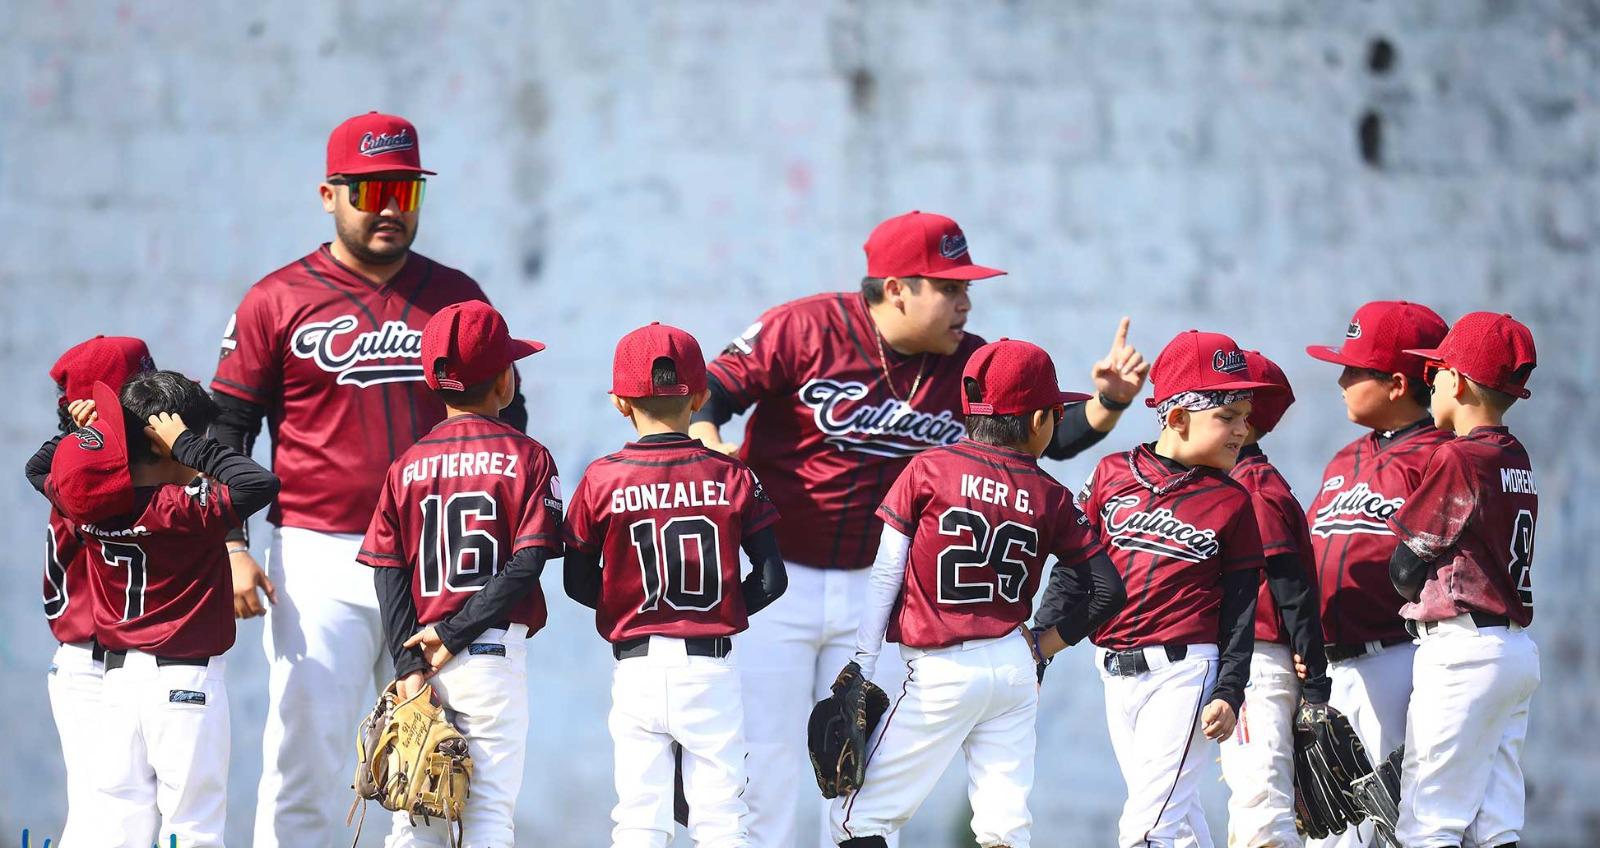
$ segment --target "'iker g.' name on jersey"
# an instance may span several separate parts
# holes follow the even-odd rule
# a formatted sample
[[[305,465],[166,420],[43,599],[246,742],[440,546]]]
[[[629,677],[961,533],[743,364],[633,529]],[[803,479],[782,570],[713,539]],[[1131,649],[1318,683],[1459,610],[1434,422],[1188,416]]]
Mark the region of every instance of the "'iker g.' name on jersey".
[[[553,558],[561,553],[562,498],[555,462],[541,444],[500,420],[477,415],[462,415],[446,419],[405,451],[390,468],[382,484],[377,506],[356,559],[367,566],[412,569],[411,592],[421,626],[437,623],[454,614],[520,550],[545,547]],[[545,624],[548,610],[539,584],[510,609],[510,621],[526,625],[530,636]]]
[[[904,397],[925,366],[926,372],[907,410],[885,381],[876,328],[859,293],[826,293],[797,300],[771,309],[707,366],[739,407],[757,404],[748,422],[740,456],[761,479],[785,518],[777,533],[786,560],[818,568],[865,568],[872,564],[879,534],[872,513],[911,457],[926,449],[953,444],[965,433],[960,410],[960,375],[968,357],[984,340],[968,332],[953,355],[902,357],[883,346],[897,391]]]
[[[1404,618],[1434,622],[1472,611],[1506,616],[1524,627],[1531,623],[1533,612],[1531,573],[1539,500],[1527,450],[1504,426],[1479,427],[1441,446],[1433,453],[1421,481],[1403,508],[1390,520],[1396,534],[1415,554],[1433,563],[1418,602],[1402,608]]]
[[[336,261],[326,246],[266,276],[248,291],[225,331],[213,390],[266,407],[273,448],[272,466],[283,486],[267,517],[274,524],[330,532],[363,532],[373,512],[380,483],[391,462],[445,415],[441,402],[423,384],[420,343],[423,326],[436,311],[454,302],[487,299],[476,283],[462,273],[412,252],[400,272],[384,286],[375,285]]]
[[[1264,568],[1265,562],[1251,498],[1244,488],[1219,469],[1199,467],[1177,474],[1145,445],[1132,451],[1113,454],[1100,460],[1079,500],[1126,586],[1128,601],[1123,609],[1091,636],[1095,645],[1115,650],[1182,644],[1218,644],[1223,576],[1226,572]]]
[[[1394,589],[1387,569],[1397,541],[1387,524],[1414,490],[1433,452],[1452,437],[1426,421],[1397,433],[1391,442],[1380,449],[1377,434],[1368,432],[1345,447],[1327,464],[1321,488],[1307,511],[1317,565],[1321,615],[1325,639],[1333,645],[1408,638],[1399,610],[1405,600]]]
[[[63,643],[85,642],[93,637],[93,600],[90,593],[87,556],[71,521],[51,506],[47,528],[43,588],[44,609],[53,637]]]
[[[602,582],[596,617],[597,631],[612,643],[647,635],[687,638],[720,637],[743,631],[749,623],[741,589],[741,541],[777,522],[779,515],[750,470],[740,462],[705,448],[698,440],[635,442],[590,464],[571,498],[565,530],[568,545],[583,552],[602,556]]]
[[[174,484],[136,488],[134,506],[128,517],[78,527],[87,556],[93,602],[94,633],[103,647],[113,650],[137,650],[165,657],[202,658],[222,655],[235,641],[232,576],[225,548],[226,533],[240,524],[227,487],[201,477],[186,487]]]
[[[1027,620],[1049,556],[1074,564],[1087,560],[1101,549],[1066,488],[1037,466],[1037,459],[1023,452],[964,439],[955,445],[931,450],[914,458],[896,481],[876,513],[888,527],[912,539],[901,597],[890,619],[886,639],[912,647],[933,649],[969,640],[1002,636]]]

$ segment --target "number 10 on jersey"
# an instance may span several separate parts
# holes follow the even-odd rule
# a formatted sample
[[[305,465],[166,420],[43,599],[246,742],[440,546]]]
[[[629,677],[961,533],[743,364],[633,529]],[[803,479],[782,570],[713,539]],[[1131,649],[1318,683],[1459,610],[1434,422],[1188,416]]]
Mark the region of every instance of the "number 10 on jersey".
[[[713,609],[722,599],[719,527],[705,516],[684,516],[670,519],[658,527],[656,519],[645,519],[629,524],[629,536],[640,567],[644,598],[638,611],[642,613],[657,610],[662,599],[673,609],[683,611],[701,611]]]

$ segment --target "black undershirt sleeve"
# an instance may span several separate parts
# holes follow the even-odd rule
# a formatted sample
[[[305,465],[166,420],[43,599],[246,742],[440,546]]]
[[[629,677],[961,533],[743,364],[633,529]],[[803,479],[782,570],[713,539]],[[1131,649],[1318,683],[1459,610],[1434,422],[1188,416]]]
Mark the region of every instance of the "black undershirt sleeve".
[[[28,460],[25,467],[25,474],[31,485],[41,494],[45,494],[45,483],[50,474],[54,454],[60,442],[66,435],[62,434],[56,436],[43,444]]]
[[[1220,659],[1218,681],[1206,701],[1223,700],[1237,713],[1243,700],[1244,690],[1249,678],[1250,662],[1254,644],[1254,624],[1256,603],[1259,587],[1260,573],[1253,568],[1225,573],[1222,578],[1223,595],[1219,627]]]
[[[1085,638],[1121,610],[1127,601],[1125,586],[1113,563],[1102,550],[1086,561],[1069,564],[1058,559],[1053,565],[1051,575],[1036,618],[1036,624],[1041,628],[1055,627],[1063,642],[1070,646]]]
[[[744,579],[741,587],[747,615],[752,615],[769,605],[787,590],[787,576],[786,567],[779,550],[775,530],[771,527],[767,527],[742,540],[742,547],[754,568]]]
[[[1089,424],[1086,413],[1086,401],[1066,406],[1064,416],[1056,428],[1053,439],[1044,452],[1044,456],[1056,460],[1065,460],[1074,457],[1103,440],[1108,434],[1096,430]]]
[[[509,563],[504,566],[478,591],[473,593],[461,610],[434,626],[444,646],[457,656],[470,645],[486,630],[506,620],[513,605],[533,590],[551,553],[549,549],[529,546],[516,552]]]
[[[403,643],[420,629],[414,601],[411,592],[411,574],[408,568],[373,567],[375,587],[378,595],[385,643],[393,660],[397,679],[413,673],[426,673],[429,667],[420,647],[405,648]]]
[[[255,442],[261,431],[262,421],[266,415],[265,407],[222,392],[214,392],[213,396],[220,410],[219,414],[209,430],[209,436],[216,441],[246,456],[252,453]],[[229,531],[227,542],[248,542],[246,525]]]
[[[563,585],[568,596],[583,605],[592,609],[597,609],[602,582],[602,572],[600,566],[600,556],[598,551],[593,553],[581,551],[569,544],[565,552],[563,568]]]
[[[279,480],[273,473],[238,451],[217,441],[186,430],[178,436],[172,448],[172,456],[179,462],[206,475],[228,488],[233,509],[242,525],[252,515],[269,504],[279,491]]]
[[[1402,543],[1395,546],[1389,565],[1389,573],[1392,583],[1401,596],[1412,602],[1416,602],[1420,596],[1421,589],[1427,579],[1430,563],[1417,556],[1406,544]]]
[[[691,421],[695,423],[708,422],[720,428],[735,416],[745,411],[747,407],[738,405],[716,377],[708,375],[707,384],[709,395],[706,404],[691,416]]]
[[[1307,577],[1299,555],[1295,553],[1282,553],[1267,558],[1266,575],[1269,589],[1289,638],[1293,652],[1303,658],[1307,668],[1307,677],[1302,687],[1303,698],[1312,703],[1326,703],[1331,691],[1331,682],[1326,674],[1327,663],[1324,652],[1324,640],[1319,617],[1318,600]]]

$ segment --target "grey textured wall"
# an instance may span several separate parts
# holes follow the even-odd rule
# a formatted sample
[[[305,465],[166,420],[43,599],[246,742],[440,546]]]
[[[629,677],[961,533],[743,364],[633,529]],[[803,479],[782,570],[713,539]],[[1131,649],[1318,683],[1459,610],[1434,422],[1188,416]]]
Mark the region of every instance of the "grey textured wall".
[[[1600,3],[1551,0],[920,2],[401,4],[362,0],[261,4],[6,2],[0,31],[0,360],[13,399],[0,414],[9,472],[0,486],[0,536],[10,549],[0,610],[0,662],[12,676],[0,781],[0,843],[56,830],[65,802],[43,680],[51,643],[38,608],[40,503],[16,471],[54,424],[47,367],[64,347],[97,332],[143,335],[162,364],[208,378],[226,317],[249,283],[332,235],[314,196],[326,132],[343,117],[370,108],[401,112],[418,123],[431,181],[418,249],[477,276],[518,329],[551,345],[529,368],[534,430],[570,475],[629,435],[603,402],[612,342],[652,318],[684,325],[715,350],[766,306],[821,289],[848,288],[861,271],[860,242],[877,219],[915,207],[961,220],[978,260],[1013,272],[977,288],[974,330],[1042,342],[1071,375],[1084,374],[1122,313],[1149,354],[1182,328],[1220,328],[1282,361],[1302,400],[1266,445],[1304,495],[1315,486],[1323,460],[1357,432],[1345,422],[1332,370],[1298,353],[1306,342],[1336,341],[1356,304],[1382,296],[1423,300],[1451,319],[1470,309],[1510,310],[1532,326],[1545,360],[1510,422],[1533,450],[1544,500],[1535,577],[1544,674],[1527,747],[1530,844],[1590,845],[1600,838],[1598,743],[1577,729],[1596,714],[1600,653],[1589,630],[1600,585],[1592,494],[1600,480],[1600,452],[1581,433],[1596,419],[1597,285]],[[527,844],[603,845],[611,801],[605,648],[575,606],[562,599],[531,649],[539,673],[521,827]],[[1094,680],[1081,647],[1053,672],[1043,700],[1037,827],[1040,844],[1106,844],[1122,797]],[[264,700],[259,621],[245,624],[228,668],[235,708],[230,834],[248,844]],[[964,844],[962,776],[952,773],[912,826],[916,845]],[[1154,424],[1136,410],[1107,448],[1150,436]],[[1075,484],[1089,458],[1054,469]],[[1219,835],[1221,787],[1207,787]]]

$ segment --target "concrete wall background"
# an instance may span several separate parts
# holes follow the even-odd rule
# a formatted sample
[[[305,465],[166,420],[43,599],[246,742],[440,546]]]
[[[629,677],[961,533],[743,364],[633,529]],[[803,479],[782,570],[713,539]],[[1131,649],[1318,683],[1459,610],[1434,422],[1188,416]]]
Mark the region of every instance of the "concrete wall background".
[[[1191,0],[1187,2],[567,2],[409,7],[366,1],[223,5],[12,0],[0,41],[0,355],[14,401],[0,415],[13,473],[54,424],[48,366],[63,348],[97,332],[142,335],[162,364],[208,379],[222,326],[248,284],[332,235],[314,197],[327,130],[344,117],[370,108],[403,113],[418,123],[431,181],[418,250],[476,276],[518,329],[550,344],[527,371],[535,432],[570,475],[629,435],[603,400],[613,339],[652,318],[680,324],[715,350],[765,307],[812,291],[850,287],[861,272],[860,242],[876,220],[915,207],[961,220],[978,260],[1013,272],[976,291],[975,331],[1037,340],[1074,376],[1102,353],[1119,314],[1133,315],[1134,341],[1149,353],[1189,326],[1224,330],[1280,359],[1302,399],[1266,446],[1306,498],[1332,450],[1357,434],[1344,419],[1332,370],[1298,353],[1306,342],[1336,341],[1356,305],[1380,297],[1424,300],[1450,319],[1473,309],[1511,310],[1533,328],[1545,361],[1510,422],[1533,450],[1544,500],[1535,574],[1544,675],[1527,747],[1530,844],[1583,845],[1600,838],[1600,745],[1576,728],[1600,709],[1600,652],[1587,630],[1600,583],[1591,492],[1600,484],[1600,451],[1579,434],[1596,416],[1598,290],[1600,7],[1596,2]],[[554,579],[552,624],[531,646],[540,673],[520,827],[528,845],[603,845],[611,802],[606,650]],[[38,609],[40,503],[17,472],[0,482],[0,536],[10,549],[0,604],[0,665],[13,676],[0,790],[0,843],[57,832],[65,802],[43,680],[51,643]],[[1123,798],[1086,649],[1078,648],[1053,670],[1042,708],[1037,834],[1045,844],[1106,844]],[[229,834],[248,844],[264,698],[259,622],[246,623],[229,663],[235,720]],[[913,845],[970,844],[959,768],[912,824]],[[1115,450],[1154,431],[1137,410],[1106,445]],[[1222,787],[1207,784],[1215,833],[1222,834]],[[1053,469],[1076,484],[1092,459]]]

